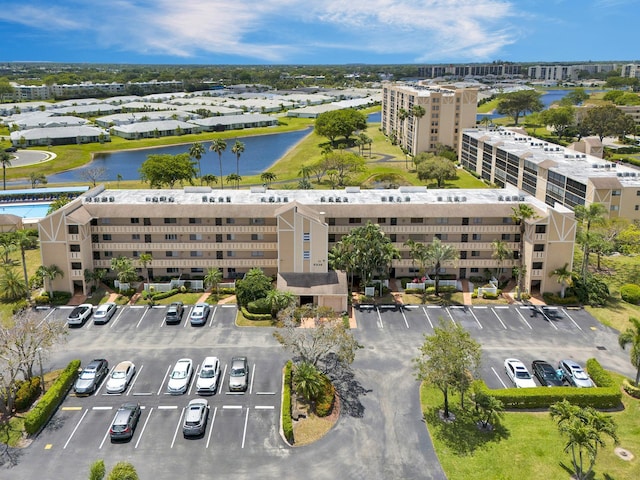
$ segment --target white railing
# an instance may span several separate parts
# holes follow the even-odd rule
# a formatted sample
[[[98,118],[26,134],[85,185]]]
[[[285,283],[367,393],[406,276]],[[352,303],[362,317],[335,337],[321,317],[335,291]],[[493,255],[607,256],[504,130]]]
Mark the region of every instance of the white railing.
[[[204,280],[190,280],[174,279],[167,283],[144,283],[144,290],[148,292],[150,288],[157,292],[166,292],[183,286],[187,283],[189,283],[189,290],[204,290]]]

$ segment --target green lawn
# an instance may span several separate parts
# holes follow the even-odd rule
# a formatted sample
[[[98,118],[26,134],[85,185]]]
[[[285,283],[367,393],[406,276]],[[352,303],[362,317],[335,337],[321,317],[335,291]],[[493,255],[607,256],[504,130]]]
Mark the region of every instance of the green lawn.
[[[27,265],[27,273],[29,278],[32,277],[37,269],[41,264],[40,250],[38,249],[28,250],[25,252],[25,256]],[[15,304],[0,302],[0,324],[5,325],[6,327],[8,321],[12,318],[12,310]],[[14,268],[17,273],[18,271],[22,279],[22,269],[20,252],[16,251],[11,254],[11,258],[14,263]]]
[[[470,402],[466,400],[467,411],[463,412],[460,408],[458,397],[454,395],[451,405],[457,419],[454,423],[443,423],[438,416],[438,410],[442,408],[442,393],[438,390],[422,386],[420,393],[423,410],[438,457],[449,480],[482,480],[489,479],[502,480],[521,479],[534,480],[569,479],[571,466],[570,455],[563,453],[564,443],[547,411],[535,412],[506,412],[502,420],[493,432],[483,433],[477,429],[473,412],[469,407]],[[614,446],[611,441],[607,441],[607,446],[599,451],[593,480],[616,480],[640,478],[640,462],[638,458],[640,451],[640,401],[623,395],[624,410],[611,413],[618,427],[620,446],[631,451],[636,456],[632,462],[623,461],[613,453]],[[616,376],[619,382],[623,377]]]

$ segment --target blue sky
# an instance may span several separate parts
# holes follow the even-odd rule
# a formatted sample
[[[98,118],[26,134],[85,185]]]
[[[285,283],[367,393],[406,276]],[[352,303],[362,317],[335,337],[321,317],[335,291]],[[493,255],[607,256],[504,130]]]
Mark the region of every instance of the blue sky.
[[[0,61],[48,61],[61,62],[173,64],[341,64],[356,63],[379,64],[487,62],[497,60],[518,62],[640,60],[637,31],[640,14],[640,0],[106,0],[0,0]]]

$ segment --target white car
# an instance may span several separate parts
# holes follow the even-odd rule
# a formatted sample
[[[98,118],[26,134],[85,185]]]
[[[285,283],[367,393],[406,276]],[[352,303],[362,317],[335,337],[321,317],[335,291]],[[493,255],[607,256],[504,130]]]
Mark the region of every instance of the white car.
[[[184,358],[177,361],[171,374],[167,387],[168,393],[173,394],[185,394],[188,388],[193,374],[192,360],[188,358]]]
[[[197,393],[202,395],[207,394],[212,394],[216,393],[220,375],[220,363],[218,358],[214,356],[206,357],[203,362],[198,377],[196,384],[196,389]]]
[[[134,364],[130,361],[123,361],[116,365],[111,374],[106,384],[106,389],[107,393],[121,393],[125,391],[135,374],[136,369]]]
[[[520,360],[513,358],[509,358],[504,361],[504,365],[507,376],[508,376],[517,388],[531,388],[537,386],[531,375],[525,366]]]
[[[194,306],[190,316],[190,322],[192,326],[204,325],[208,319],[210,308],[210,304],[203,302],[202,303],[198,303]]]
[[[68,326],[82,326],[85,322],[91,315],[93,306],[92,304],[81,304],[73,309],[71,313],[67,317]]]
[[[107,323],[116,311],[117,305],[113,302],[106,302],[106,303],[99,305],[93,316],[94,324],[102,324]]]

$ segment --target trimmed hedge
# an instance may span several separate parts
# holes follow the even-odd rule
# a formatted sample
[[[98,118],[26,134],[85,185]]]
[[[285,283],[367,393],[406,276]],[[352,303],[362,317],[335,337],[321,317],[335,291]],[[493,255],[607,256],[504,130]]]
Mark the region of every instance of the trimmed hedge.
[[[23,412],[29,409],[40,393],[41,389],[41,381],[40,377],[34,376],[28,381],[22,381],[16,394],[15,405],[16,412]]]
[[[78,370],[81,364],[80,360],[72,360],[49,389],[43,396],[35,407],[25,415],[24,422],[25,431],[30,435],[35,433],[41,429],[47,422],[62,401],[73,384],[78,374]]]
[[[271,314],[255,314],[250,312],[244,307],[240,307],[242,313],[245,318],[249,320],[261,321],[264,320],[273,320],[273,318]]]
[[[620,289],[621,298],[626,302],[632,304],[636,305],[640,304],[640,285],[634,284],[624,284]]]
[[[609,373],[601,367],[596,359],[588,359],[587,364],[587,370],[598,387],[594,388],[556,387],[512,388],[494,390],[489,389],[483,381],[479,381],[480,388],[497,399],[503,402],[505,408],[514,409],[533,409],[546,408],[559,401],[566,400],[575,405],[584,407],[589,406],[598,409],[611,409],[620,406],[622,393],[613,380]]]
[[[150,297],[154,300],[159,300],[163,299],[168,298],[179,293],[180,290],[177,288],[175,288],[165,292],[161,292],[153,293]]]
[[[563,298],[556,294],[548,292],[543,293],[543,298],[546,304],[551,305],[575,305],[580,303],[576,296],[566,296]]]
[[[269,314],[271,317],[271,306],[266,298],[260,298],[255,300],[248,303],[246,308],[250,313],[255,314]]]
[[[286,439],[290,444],[294,443],[293,426],[293,422],[291,414],[291,396],[292,374],[293,363],[290,359],[285,365],[284,372],[284,379],[283,394],[281,416],[283,432]]]
[[[626,393],[635,398],[640,399],[640,387],[637,387],[632,384],[628,379],[624,379],[622,385],[622,387]]]

